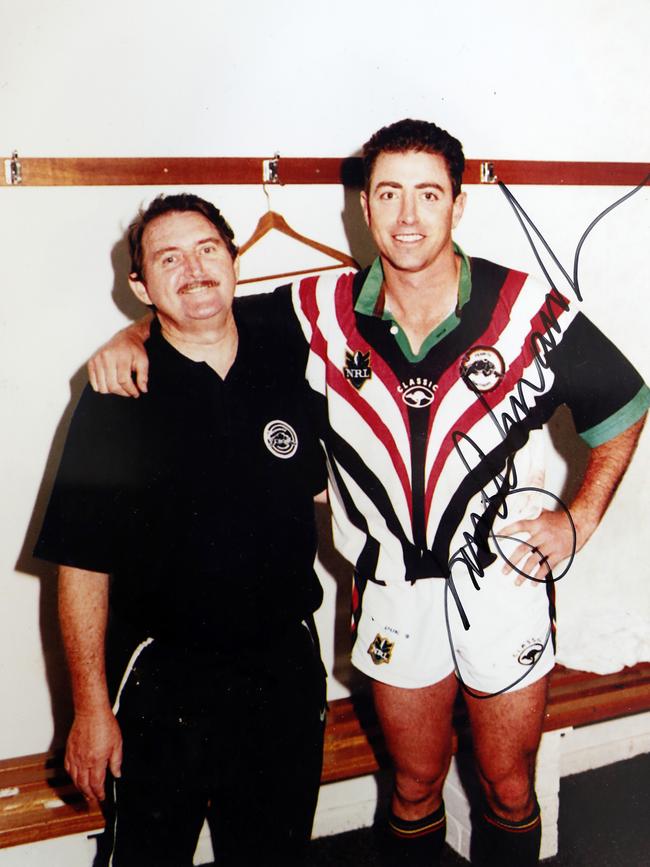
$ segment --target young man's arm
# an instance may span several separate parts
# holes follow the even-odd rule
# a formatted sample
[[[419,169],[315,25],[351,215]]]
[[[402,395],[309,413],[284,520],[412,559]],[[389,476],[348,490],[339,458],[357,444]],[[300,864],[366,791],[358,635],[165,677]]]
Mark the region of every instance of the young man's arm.
[[[59,572],[59,615],[63,639],[71,677],[75,716],[66,747],[65,766],[75,785],[89,799],[104,800],[106,767],[114,776],[119,777],[122,757],[122,739],[119,726],[111,708],[107,687],[105,665],[105,640],[108,606],[108,575],[60,565]]]
[[[509,558],[510,562],[503,569],[504,574],[512,570],[512,563],[532,578],[543,579],[549,568],[554,568],[584,546],[599,524],[621,481],[635,451],[646,416],[610,440],[592,449],[581,485],[569,508],[575,529],[575,550],[572,528],[564,511],[543,511],[537,519],[517,521],[499,531],[505,536],[516,536],[521,533],[530,534],[527,543],[518,546]],[[520,575],[515,582],[519,584],[527,579]]]
[[[95,391],[104,394],[110,393],[126,397],[138,397],[141,392],[147,392],[148,370],[149,363],[144,343],[149,336],[152,314],[148,313],[139,320],[116,334],[93,355],[87,365],[90,384]],[[137,375],[134,383],[132,373]]]

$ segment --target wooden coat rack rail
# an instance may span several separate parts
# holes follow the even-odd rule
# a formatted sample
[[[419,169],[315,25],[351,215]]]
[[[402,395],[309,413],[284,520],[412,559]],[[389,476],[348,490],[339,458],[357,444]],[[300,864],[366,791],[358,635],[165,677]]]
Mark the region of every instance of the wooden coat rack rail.
[[[278,184],[341,184],[351,187],[361,186],[361,160],[357,157],[344,158],[260,157],[192,157],[84,158],[80,157],[52,158],[22,157],[15,155],[3,158],[4,172],[0,174],[0,186],[139,186],[259,184],[263,182]],[[507,184],[636,186],[650,183],[650,164],[626,162],[578,162],[468,159],[463,181],[467,184],[493,183],[497,178]]]

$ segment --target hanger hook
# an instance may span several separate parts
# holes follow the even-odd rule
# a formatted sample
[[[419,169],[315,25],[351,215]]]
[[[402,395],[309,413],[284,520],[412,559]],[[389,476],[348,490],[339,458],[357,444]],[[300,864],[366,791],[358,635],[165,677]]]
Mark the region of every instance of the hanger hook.
[[[267,201],[267,212],[269,212],[270,213],[272,209],[271,205],[271,201],[269,191],[268,191],[266,182],[263,182],[263,191]]]
[[[267,200],[267,211],[272,212],[270,194],[267,187],[267,184],[279,184],[279,152],[276,152],[273,159],[263,160],[263,190]]]

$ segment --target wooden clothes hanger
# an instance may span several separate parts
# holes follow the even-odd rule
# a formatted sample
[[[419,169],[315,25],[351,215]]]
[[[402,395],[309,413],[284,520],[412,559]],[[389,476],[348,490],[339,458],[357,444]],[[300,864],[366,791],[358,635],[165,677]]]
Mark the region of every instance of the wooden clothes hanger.
[[[341,265],[358,270],[359,266],[353,258],[342,252],[300,234],[290,227],[284,218],[276,212],[269,210],[260,218],[252,236],[239,248],[239,255],[242,255],[269,232],[274,229],[309,247],[318,251],[336,260],[338,264],[334,265],[287,272],[255,278],[249,278],[239,281],[239,285],[255,282],[312,273],[340,268]]]

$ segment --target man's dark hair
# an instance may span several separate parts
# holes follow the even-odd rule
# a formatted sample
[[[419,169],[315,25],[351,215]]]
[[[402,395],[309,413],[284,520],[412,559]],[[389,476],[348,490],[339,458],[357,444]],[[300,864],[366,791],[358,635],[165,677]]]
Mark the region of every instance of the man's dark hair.
[[[368,192],[371,174],[377,159],[381,153],[402,153],[410,151],[425,152],[439,155],[445,160],[452,184],[452,193],[454,200],[460,192],[465,162],[461,143],[447,132],[431,122],[409,119],[403,119],[380,129],[363,145],[362,153],[366,193]]]
[[[162,194],[154,199],[145,210],[141,209],[136,219],[128,229],[128,239],[131,261],[131,272],[140,281],[144,281],[142,241],[144,230],[149,223],[156,218],[167,213],[176,212],[196,212],[207,218],[213,225],[224,242],[233,260],[237,257],[238,248],[234,241],[234,232],[217,207],[196,195],[187,193],[167,195]]]

